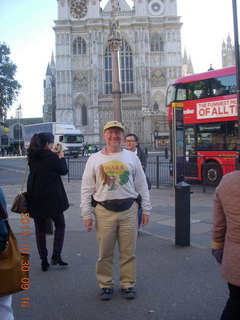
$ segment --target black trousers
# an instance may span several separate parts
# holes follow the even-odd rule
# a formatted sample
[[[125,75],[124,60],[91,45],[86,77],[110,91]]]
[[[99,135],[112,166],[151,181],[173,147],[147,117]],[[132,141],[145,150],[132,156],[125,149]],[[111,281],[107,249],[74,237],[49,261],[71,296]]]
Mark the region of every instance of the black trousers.
[[[64,240],[65,228],[65,219],[63,213],[51,218],[53,220],[55,229],[54,236],[53,250],[53,254],[60,254],[62,250]],[[34,219],[35,226],[36,240],[40,259],[43,259],[47,257],[48,253],[48,251],[46,245],[46,220],[44,219]]]
[[[240,287],[238,286],[233,285],[229,283],[228,282],[229,292],[229,298],[224,309],[221,317],[220,320],[239,320],[240,318]]]

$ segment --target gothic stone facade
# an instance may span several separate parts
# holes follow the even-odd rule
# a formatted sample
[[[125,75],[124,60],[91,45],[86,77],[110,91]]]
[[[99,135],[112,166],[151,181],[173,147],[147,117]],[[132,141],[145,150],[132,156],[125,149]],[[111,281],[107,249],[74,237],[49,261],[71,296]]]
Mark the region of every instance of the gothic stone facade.
[[[122,120],[128,132],[136,133],[139,137],[142,144],[151,147],[162,147],[168,138],[167,113],[165,106],[167,86],[182,75],[181,39],[180,30],[181,26],[180,19],[177,15],[177,0],[135,0],[132,9],[125,0],[117,0],[118,18],[123,44],[119,53],[122,94]],[[98,144],[102,143],[101,134],[104,123],[113,119],[113,107],[111,91],[111,54],[108,44],[108,38],[110,33],[109,24],[111,17],[111,1],[102,9],[98,0],[58,0],[58,18],[55,22],[54,28],[56,37],[56,121],[73,123],[84,133],[86,142]]]

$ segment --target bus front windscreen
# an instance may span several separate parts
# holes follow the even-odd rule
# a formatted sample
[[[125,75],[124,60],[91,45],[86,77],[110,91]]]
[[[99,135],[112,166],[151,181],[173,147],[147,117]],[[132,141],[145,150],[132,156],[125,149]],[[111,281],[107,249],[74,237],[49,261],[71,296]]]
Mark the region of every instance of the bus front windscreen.
[[[176,89],[177,88],[173,85],[170,85],[168,88],[167,93],[166,100],[166,104],[168,107],[171,103],[171,102],[175,101]]]

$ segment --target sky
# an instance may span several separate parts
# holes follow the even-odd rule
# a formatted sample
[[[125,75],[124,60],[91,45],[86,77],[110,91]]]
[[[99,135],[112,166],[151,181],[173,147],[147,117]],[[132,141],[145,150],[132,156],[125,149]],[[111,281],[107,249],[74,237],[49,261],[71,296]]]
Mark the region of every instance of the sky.
[[[42,108],[44,100],[43,93],[43,83],[45,76],[47,65],[51,60],[52,52],[55,53],[55,40],[53,28],[54,22],[57,18],[57,0],[0,0],[0,43],[5,42],[10,48],[11,53],[10,58],[17,66],[16,78],[22,86],[19,96],[8,113],[8,118],[12,116],[15,117],[17,107],[21,104],[23,117],[42,117]],[[234,43],[232,0],[177,0],[177,11],[183,24],[181,29],[182,53],[185,48],[187,53],[191,58],[195,74],[196,73],[207,71],[211,63],[214,69],[221,68],[221,54],[222,42],[227,39],[228,33],[232,39],[232,43]],[[238,27],[240,24],[240,1],[237,1],[238,9]],[[102,2],[103,6],[107,1],[103,0]]]

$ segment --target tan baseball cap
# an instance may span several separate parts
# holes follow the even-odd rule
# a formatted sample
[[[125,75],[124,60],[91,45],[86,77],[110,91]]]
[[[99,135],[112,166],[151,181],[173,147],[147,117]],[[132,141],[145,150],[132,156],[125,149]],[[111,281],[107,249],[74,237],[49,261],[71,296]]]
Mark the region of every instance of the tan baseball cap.
[[[108,122],[104,125],[103,132],[106,132],[104,131],[110,128],[116,127],[122,129],[123,133],[125,129],[124,127],[120,122],[116,121],[112,121]]]

